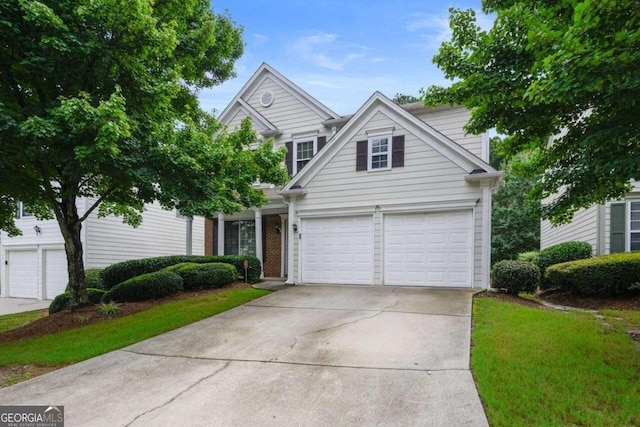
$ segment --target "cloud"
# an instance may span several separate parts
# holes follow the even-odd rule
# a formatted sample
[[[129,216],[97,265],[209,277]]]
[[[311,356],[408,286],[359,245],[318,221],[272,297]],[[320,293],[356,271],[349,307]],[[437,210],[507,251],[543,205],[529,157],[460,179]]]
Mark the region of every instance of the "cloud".
[[[366,46],[342,44],[339,41],[339,36],[336,34],[317,31],[312,34],[306,35],[299,38],[290,45],[290,48],[294,54],[316,66],[325,68],[336,71],[341,71],[348,63],[365,57],[364,51],[369,50]]]
[[[264,35],[257,33],[253,33],[255,34],[252,34],[254,41],[253,45],[257,46],[261,45],[268,41],[268,37]]]
[[[416,13],[408,15],[405,19],[406,23],[405,27],[406,31],[413,34],[424,42],[421,44],[422,48],[428,51],[437,50],[443,42],[451,40],[452,35],[452,31],[449,25],[449,14],[440,12],[431,14],[423,13]],[[476,10],[476,17],[477,25],[483,30],[489,30],[493,25],[494,17],[490,15],[485,15],[481,10]]]

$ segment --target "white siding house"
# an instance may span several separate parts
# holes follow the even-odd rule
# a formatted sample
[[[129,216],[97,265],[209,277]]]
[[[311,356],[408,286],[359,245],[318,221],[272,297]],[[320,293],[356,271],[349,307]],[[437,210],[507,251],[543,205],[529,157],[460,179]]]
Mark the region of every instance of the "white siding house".
[[[552,226],[550,222],[546,220],[541,221],[541,249],[568,241],[583,241],[591,244],[595,255],[601,255],[619,252],[626,252],[640,249],[640,183],[633,183],[633,189],[623,200],[612,200],[600,205],[595,205],[577,212],[569,223],[558,226]]]
[[[286,277],[287,283],[303,284],[389,285],[488,288],[490,258],[491,195],[502,175],[488,164],[488,135],[467,135],[463,129],[470,116],[465,108],[446,106],[427,108],[418,103],[400,106],[376,91],[354,115],[338,116],[268,65],[263,63],[221,115],[220,120],[231,128],[237,127],[243,117],[251,117],[254,129],[263,137],[274,137],[277,146],[288,149],[286,165],[293,178],[282,190],[264,185],[270,200],[269,205],[234,215],[221,215],[207,227],[213,243],[209,253],[252,253],[262,259],[265,276]]]
[[[10,238],[4,232],[0,232],[0,296],[45,299],[52,299],[65,290],[68,280],[67,265],[63,239],[56,220],[39,221],[32,216],[20,214],[15,223],[22,232],[21,236]],[[143,222],[137,229],[122,223],[122,219],[111,216],[106,218],[98,218],[95,210],[83,224],[82,237],[85,268],[102,268],[119,261],[155,256],[186,253],[186,220],[177,216],[175,211],[164,211],[158,205],[147,204],[143,216]],[[204,254],[204,218],[198,217],[193,219],[193,235],[192,250],[193,254]],[[77,203],[79,215],[82,216],[91,202],[89,199],[79,199]]]

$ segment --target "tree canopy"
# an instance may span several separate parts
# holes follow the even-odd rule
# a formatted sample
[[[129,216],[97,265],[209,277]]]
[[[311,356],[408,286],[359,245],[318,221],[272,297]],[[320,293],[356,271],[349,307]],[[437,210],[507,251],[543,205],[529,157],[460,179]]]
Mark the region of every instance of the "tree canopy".
[[[483,12],[496,16],[492,28],[486,31],[478,27],[474,10],[450,10],[451,40],[442,44],[433,60],[453,82],[448,88],[432,86],[422,91],[422,98],[427,104],[448,103],[463,104],[472,110],[472,116],[466,128],[469,132],[478,133],[494,128],[507,137],[500,148],[509,155],[532,149],[540,151],[537,169],[539,179],[532,193],[540,199],[557,194],[542,210],[543,216],[555,223],[567,222],[578,209],[613,198],[623,197],[630,189],[629,180],[640,180],[640,58],[640,4],[635,0],[570,0],[564,1],[484,0]]]
[[[402,105],[408,104],[421,101],[420,100],[420,99],[412,95],[403,94],[399,93],[396,93],[396,94],[392,100],[394,102],[397,104]]]
[[[133,226],[140,222],[145,203],[157,202],[166,209],[178,208],[185,215],[212,215],[217,211],[231,212],[263,204],[267,201],[261,190],[251,187],[256,180],[282,185],[288,177],[281,166],[285,153],[275,152],[269,140],[253,151],[248,148],[258,140],[248,121],[237,132],[229,133],[208,113],[201,110],[197,97],[199,89],[213,86],[233,76],[233,65],[242,53],[242,29],[232,22],[229,16],[212,12],[208,0],[101,0],[6,0],[0,3],[0,227],[12,234],[18,233],[14,220],[16,201],[22,201],[40,218],[56,218],[65,241],[73,306],[86,301],[80,232],[82,222],[97,208],[99,215],[117,214]],[[91,202],[88,211],[79,213],[75,203],[79,197],[89,197]]]

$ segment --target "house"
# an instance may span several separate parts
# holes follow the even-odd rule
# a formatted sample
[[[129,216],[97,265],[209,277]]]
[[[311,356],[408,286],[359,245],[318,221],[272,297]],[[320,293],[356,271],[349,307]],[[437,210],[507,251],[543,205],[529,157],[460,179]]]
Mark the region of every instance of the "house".
[[[583,241],[591,244],[595,255],[603,255],[613,253],[640,250],[640,183],[633,183],[633,189],[624,200],[612,200],[600,205],[594,205],[586,209],[582,209],[577,212],[569,223],[555,227],[547,220],[541,221],[541,249],[560,243],[568,241]]]
[[[276,147],[287,147],[286,165],[293,178],[281,189],[261,183],[269,201],[266,206],[230,215],[220,214],[205,224],[205,253],[210,254],[254,254],[262,261],[264,277],[285,277],[289,284],[397,285],[478,288],[487,288],[489,282],[491,206],[492,193],[502,175],[488,164],[488,135],[466,135],[462,126],[470,119],[468,110],[455,106],[428,108],[419,103],[399,106],[377,91],[353,115],[339,116],[266,63],[262,64],[220,115],[220,121],[233,130],[247,116],[261,139],[274,138]]]
[[[67,264],[62,235],[55,220],[39,221],[19,203],[15,225],[22,231],[22,235],[10,238],[0,230],[0,296],[45,299],[52,299],[64,291],[68,282]],[[122,219],[114,216],[99,219],[95,210],[83,224],[81,235],[85,268],[103,268],[116,262],[132,259],[163,255],[186,254],[187,220],[173,211],[167,211],[154,204],[146,205],[142,223],[137,229],[122,223]],[[194,254],[204,254],[204,218],[195,217],[192,223],[193,233],[192,250]],[[77,201],[78,212],[81,217],[94,200],[83,198]]]

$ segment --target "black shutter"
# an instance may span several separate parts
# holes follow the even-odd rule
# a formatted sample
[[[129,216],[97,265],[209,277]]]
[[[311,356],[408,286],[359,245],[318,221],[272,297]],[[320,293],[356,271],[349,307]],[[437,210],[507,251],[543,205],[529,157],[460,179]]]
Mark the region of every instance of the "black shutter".
[[[326,144],[326,136],[321,136],[317,138],[317,151],[319,152]]]
[[[356,156],[356,171],[367,170],[368,158],[368,139],[363,141],[357,141],[356,150],[357,151]]]
[[[392,136],[392,167],[404,167],[404,135]]]
[[[292,141],[284,143],[287,150],[285,161],[286,165],[289,175],[293,175],[293,141]]]
[[[612,203],[610,209],[610,253],[626,252],[626,241],[625,237],[626,227],[626,203]]]

